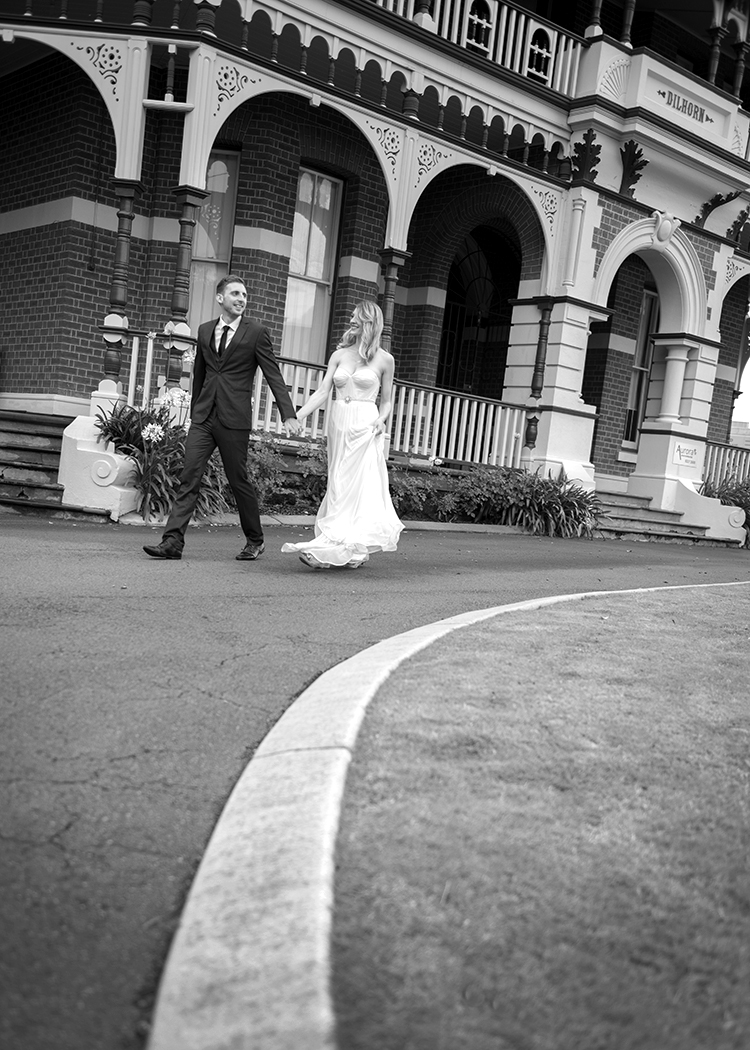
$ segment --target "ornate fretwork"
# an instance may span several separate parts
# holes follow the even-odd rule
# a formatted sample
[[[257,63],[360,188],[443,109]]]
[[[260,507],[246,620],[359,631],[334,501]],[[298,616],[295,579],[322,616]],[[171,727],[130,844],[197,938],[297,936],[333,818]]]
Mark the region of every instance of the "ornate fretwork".
[[[554,227],[554,221],[558,206],[558,199],[556,194],[552,191],[533,186],[532,189],[533,193],[539,198],[542,211],[546,217],[551,227]]]
[[[216,79],[216,83],[218,91],[215,114],[219,111],[223,102],[227,101],[246,88],[249,83],[255,84],[257,81],[233,66],[224,65],[219,67]]]
[[[726,283],[728,284],[733,281],[739,275],[744,275],[750,272],[750,267],[745,263],[738,263],[732,258],[727,260],[726,275]]]
[[[736,155],[744,158],[744,147],[742,134],[738,125],[735,124],[733,131],[733,138],[731,150]]]
[[[391,167],[391,172],[395,175],[396,167],[399,154],[401,150],[402,143],[401,136],[394,128],[367,121],[367,126],[376,134],[381,148],[385,156]]]
[[[603,74],[599,86],[598,93],[619,102],[625,95],[628,81],[630,60],[626,58],[621,58],[614,61]]]
[[[414,186],[417,186],[424,176],[428,174],[441,160],[449,159],[451,155],[438,149],[433,143],[423,142],[418,149],[417,158],[417,180]]]
[[[123,61],[122,52],[115,44],[104,43],[95,47],[90,45],[86,46],[72,45],[79,51],[84,52],[94,67],[107,82],[112,85],[112,91],[119,102],[117,89],[118,75],[122,71]]]

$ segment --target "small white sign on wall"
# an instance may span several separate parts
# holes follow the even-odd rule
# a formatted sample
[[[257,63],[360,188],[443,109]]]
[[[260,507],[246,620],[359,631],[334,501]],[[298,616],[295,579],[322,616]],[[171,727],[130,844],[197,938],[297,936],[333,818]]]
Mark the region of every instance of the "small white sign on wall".
[[[674,446],[673,463],[685,466],[697,466],[698,456],[698,449],[697,445],[678,442]]]

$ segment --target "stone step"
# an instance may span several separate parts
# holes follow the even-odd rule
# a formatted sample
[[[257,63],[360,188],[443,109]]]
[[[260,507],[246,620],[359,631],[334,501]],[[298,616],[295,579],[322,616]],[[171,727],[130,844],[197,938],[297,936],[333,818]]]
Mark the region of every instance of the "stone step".
[[[604,507],[605,515],[608,520],[619,521],[652,523],[672,527],[680,527],[683,523],[683,514],[679,512],[658,510],[649,510],[642,508],[610,507]]]
[[[736,548],[740,545],[734,541],[711,538],[700,532],[677,532],[673,530],[652,530],[634,529],[615,527],[610,528],[606,524],[602,524],[594,531],[594,537],[629,542],[657,542],[679,544],[695,544],[716,547],[725,547]]]
[[[603,490],[597,490],[595,494],[603,505],[622,506],[637,508],[649,508],[652,501],[651,497],[644,497],[634,496],[624,492],[611,492]]]
[[[15,434],[24,434],[41,435],[61,438],[64,430],[72,422],[74,417],[51,415],[36,413],[17,412],[10,410],[0,410],[0,430],[9,431]]]
[[[0,447],[22,449],[28,449],[49,450],[59,455],[62,445],[62,433],[50,433],[46,434],[27,431],[14,431],[0,423]]]
[[[45,467],[56,472],[59,468],[60,451],[53,448],[17,446],[2,442],[2,435],[0,435],[0,471],[4,465],[12,465],[18,467]]]
[[[7,480],[0,478],[0,500],[25,501],[41,501],[47,504],[56,504],[61,505],[63,491],[63,487],[55,483],[25,483]]]
[[[15,484],[47,485],[52,484],[57,485],[59,467],[56,465],[46,468],[40,465],[30,465],[12,464],[0,466],[0,482]]]
[[[43,517],[49,520],[70,520],[85,521],[97,524],[107,524],[113,522],[109,513],[106,509],[87,508],[63,505],[43,500],[6,498],[0,494],[0,513],[16,514],[23,516]]]

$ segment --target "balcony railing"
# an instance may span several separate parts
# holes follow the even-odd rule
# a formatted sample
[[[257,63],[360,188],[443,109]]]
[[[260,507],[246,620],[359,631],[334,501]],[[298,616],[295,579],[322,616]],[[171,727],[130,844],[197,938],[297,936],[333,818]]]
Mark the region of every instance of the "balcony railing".
[[[520,75],[567,95],[573,95],[584,41],[519,7],[496,0],[373,0],[378,6],[433,31],[442,38]]]
[[[573,95],[584,41],[514,4],[490,0],[372,0],[377,6],[414,23],[444,39],[497,65],[566,95]],[[196,23],[196,5],[188,0],[176,0],[172,6],[155,5],[146,0],[0,0],[0,17],[20,17],[25,20],[90,22],[99,25],[128,25],[143,29],[177,29],[189,32],[214,27]]]
[[[731,479],[739,483],[750,480],[750,448],[745,448],[724,444],[708,442],[707,446],[703,472],[703,482],[715,486],[725,480]]]
[[[394,386],[394,406],[390,423],[390,451],[427,458],[516,467],[520,466],[526,413],[523,407],[420,385],[396,382]],[[324,368],[282,358],[280,365],[294,404],[301,406],[317,388],[326,373]],[[260,372],[256,376],[254,394],[253,429],[279,434],[283,433],[283,423],[264,378]],[[305,421],[305,434],[314,438],[324,436],[326,408],[321,408]]]

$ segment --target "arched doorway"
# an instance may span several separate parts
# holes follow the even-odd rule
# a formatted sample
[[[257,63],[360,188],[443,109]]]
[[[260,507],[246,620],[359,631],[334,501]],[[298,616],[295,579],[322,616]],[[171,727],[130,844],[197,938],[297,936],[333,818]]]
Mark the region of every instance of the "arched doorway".
[[[461,243],[450,266],[436,379],[438,387],[500,400],[502,394],[512,311],[510,300],[517,296],[521,269],[521,261],[515,245],[500,232],[487,226],[479,226],[467,235]]]

